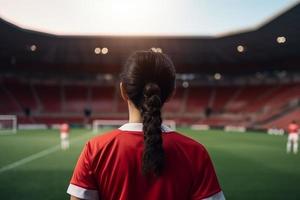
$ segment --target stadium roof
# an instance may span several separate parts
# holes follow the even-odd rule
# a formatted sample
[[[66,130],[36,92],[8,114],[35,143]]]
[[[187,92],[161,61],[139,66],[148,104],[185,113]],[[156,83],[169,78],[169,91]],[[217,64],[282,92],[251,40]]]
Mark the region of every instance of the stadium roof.
[[[299,49],[300,45],[300,2],[297,5],[254,30],[249,30],[239,33],[233,33],[229,35],[218,37],[136,37],[98,36],[59,36],[22,29],[3,20],[0,21],[0,72],[25,73],[39,72],[58,73],[118,73],[124,61],[129,54],[135,50],[150,49],[151,47],[160,48],[173,59],[178,72],[183,73],[213,73],[217,72],[228,73],[250,73],[259,71],[278,70],[300,70],[300,53]],[[108,53],[104,55],[100,52],[104,47],[108,48]]]

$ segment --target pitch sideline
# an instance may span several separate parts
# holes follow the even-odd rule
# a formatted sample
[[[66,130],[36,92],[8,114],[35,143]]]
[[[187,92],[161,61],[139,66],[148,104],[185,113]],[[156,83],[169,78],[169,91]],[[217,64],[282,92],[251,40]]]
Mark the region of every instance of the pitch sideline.
[[[0,168],[0,174],[4,172],[8,171],[17,167],[28,163],[34,160],[44,157],[61,149],[61,148],[60,144],[59,144],[34,154],[7,165]],[[73,144],[79,141],[83,138],[86,137],[86,134],[90,134],[93,132],[87,132],[82,136],[77,137],[69,143]]]

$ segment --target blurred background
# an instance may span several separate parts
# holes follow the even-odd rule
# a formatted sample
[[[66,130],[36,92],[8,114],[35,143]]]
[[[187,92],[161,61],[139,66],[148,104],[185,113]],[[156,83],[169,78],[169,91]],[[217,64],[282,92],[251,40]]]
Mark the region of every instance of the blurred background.
[[[164,106],[165,123],[199,141],[207,147],[215,164],[220,181],[227,199],[299,199],[300,161],[299,155],[286,154],[287,129],[290,122],[294,120],[300,122],[300,2],[296,0],[274,0],[258,1],[226,0],[222,1],[208,0],[121,1],[109,0],[38,1],[0,0],[0,193],[6,199],[64,199],[68,198],[65,192],[74,166],[84,143],[96,133],[101,133],[109,127],[118,126],[128,119],[127,107],[119,95],[119,73],[126,58],[134,51],[151,49],[156,52],[168,54],[174,62],[177,72],[177,87],[175,97]],[[70,137],[70,150],[60,151],[59,125],[66,122],[71,126]]]

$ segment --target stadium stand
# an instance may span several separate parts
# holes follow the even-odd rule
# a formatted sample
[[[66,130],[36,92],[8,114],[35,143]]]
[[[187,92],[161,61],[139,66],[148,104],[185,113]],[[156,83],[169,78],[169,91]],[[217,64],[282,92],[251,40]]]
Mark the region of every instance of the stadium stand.
[[[186,98],[187,89],[185,89],[181,87],[177,87],[176,93],[175,94],[172,98],[172,100],[167,102],[165,106],[164,110],[169,113],[183,113],[185,109],[186,101],[185,96]]]
[[[178,87],[172,101],[168,102],[165,108],[168,118],[176,120],[178,124],[195,123],[205,124],[215,126],[234,125],[272,127],[276,126],[282,128],[294,117],[298,116],[299,112],[287,112],[291,108],[298,107],[300,96],[300,83],[277,86],[271,85],[249,86],[193,86],[189,88]],[[38,123],[53,124],[65,121],[72,123],[83,124],[89,122],[94,118],[113,119],[122,119],[126,118],[127,107],[119,95],[119,87],[114,85],[100,85],[96,82],[92,82],[81,84],[70,82],[66,84],[43,81],[37,82],[33,84],[30,82],[9,79],[7,80],[2,80],[1,88],[3,96],[1,99],[1,113],[19,115],[19,123]],[[88,108],[91,116],[86,116],[84,112]],[[211,115],[207,116],[207,110],[208,106],[211,110]],[[26,109],[30,109],[30,113],[26,113]]]
[[[212,105],[212,106],[216,112],[220,112],[224,111],[224,110],[226,106],[234,96],[238,88],[234,87],[224,87],[220,86],[215,89],[216,92],[213,104]]]
[[[91,92],[90,97],[90,103],[92,111],[96,113],[101,112],[113,112],[115,109],[116,104],[113,104],[115,98],[114,95],[114,90],[115,90],[113,86],[99,86],[95,85],[97,86],[91,86],[90,89]]]
[[[282,116],[277,119],[276,119],[271,122],[264,125],[265,128],[273,128],[273,127],[286,129],[286,131],[288,126],[291,122],[292,121],[296,119],[299,119],[300,113],[300,108],[293,110]]]
[[[0,87],[1,94],[0,103],[0,112],[3,114],[19,113],[21,111],[21,107],[20,106],[16,100],[8,90],[2,85],[1,86],[3,87]]]
[[[79,86],[73,85],[63,85],[61,88],[62,97],[63,111],[67,112],[76,113],[83,113],[84,109],[87,108],[88,103],[87,99],[88,95],[88,90],[86,86],[82,86],[78,85]]]
[[[212,90],[208,87],[190,87],[188,90],[188,94],[186,110],[188,112],[194,113],[198,113],[202,112],[209,106],[209,102],[211,95]]]
[[[124,61],[132,51],[139,49],[148,49],[152,47],[159,47],[171,57],[175,64],[178,76],[177,81],[177,91],[172,101],[167,103],[165,109],[165,116],[182,124],[201,123],[217,126],[229,125],[241,125],[249,127],[287,126],[285,122],[293,118],[300,118],[298,111],[300,94],[299,47],[300,22],[299,24],[300,3],[256,28],[238,33],[216,37],[144,37],[58,36],[24,29],[0,19],[0,63],[1,67],[0,82],[0,114],[10,114],[17,115],[20,123],[41,123],[52,124],[64,121],[81,124],[88,123],[94,119],[125,119],[127,109],[120,95],[117,75],[120,71]],[[107,55],[95,54],[94,50],[96,46],[109,48]],[[286,43],[279,43],[275,40],[279,37],[285,37]],[[238,44],[244,46],[245,51],[241,52],[237,51]],[[220,73],[218,80],[213,76],[216,72]],[[183,87],[184,81],[190,84]]]
[[[60,90],[60,86],[58,85],[48,85],[42,84],[40,85],[34,85],[34,87],[37,93],[37,95],[41,103],[42,111],[45,112],[60,112],[62,107],[62,102]]]

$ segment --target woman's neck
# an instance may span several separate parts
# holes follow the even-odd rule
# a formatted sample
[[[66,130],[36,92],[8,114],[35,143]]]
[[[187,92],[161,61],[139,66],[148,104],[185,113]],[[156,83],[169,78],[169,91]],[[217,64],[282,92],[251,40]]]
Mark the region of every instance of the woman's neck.
[[[132,102],[128,101],[129,118],[129,123],[142,123],[142,118],[140,112],[134,105]]]

